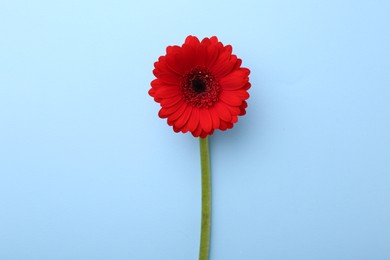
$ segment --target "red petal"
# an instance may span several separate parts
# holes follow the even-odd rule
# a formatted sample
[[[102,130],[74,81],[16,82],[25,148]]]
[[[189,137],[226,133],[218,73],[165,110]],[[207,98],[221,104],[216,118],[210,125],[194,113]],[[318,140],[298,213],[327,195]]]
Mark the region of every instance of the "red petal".
[[[159,112],[159,117],[162,118],[166,118],[178,110],[182,106],[183,102],[179,102],[169,107],[162,107]]]
[[[217,43],[218,43],[218,38],[215,36],[213,36],[210,38],[210,42],[214,44]]]
[[[170,98],[164,99],[160,101],[160,105],[163,107],[168,107],[172,106],[176,104],[182,100],[182,96],[181,95],[177,95],[177,96]]]
[[[201,44],[206,45],[212,44],[211,43],[210,39],[206,37],[207,38],[204,38],[201,42]]]
[[[173,122],[174,121],[178,120],[179,117],[181,117],[186,109],[187,105],[187,103],[183,102],[182,102],[181,106],[171,114],[168,118],[168,120]]]
[[[224,51],[230,54],[232,53],[232,46],[231,45],[227,45],[225,46],[224,47]]]
[[[176,63],[175,58],[175,54],[167,54],[165,59],[167,64],[172,70],[176,72],[176,74],[183,75],[185,72],[185,70]]]
[[[202,126],[199,124],[195,131],[192,132],[193,136],[195,137],[199,137],[202,132]]]
[[[193,108],[190,116],[186,125],[186,129],[188,129],[188,131],[193,132],[195,131],[199,124],[199,109],[195,108]]]
[[[175,74],[173,73],[162,73],[156,77],[160,80],[165,83],[172,85],[178,85],[180,82],[181,80],[182,79]]]
[[[186,44],[195,45],[195,46],[200,44],[200,42],[198,38],[194,36],[191,35],[187,36],[187,37],[185,41]]]
[[[155,61],[154,66],[159,72],[164,73],[170,73],[174,74],[178,76],[182,75],[181,74],[173,68],[169,66],[167,62],[166,61],[166,57],[164,56],[160,56],[158,62],[156,62]]]
[[[243,100],[243,99],[233,93],[231,92],[233,91],[221,91],[219,94],[219,96],[220,100],[229,105],[234,106],[240,106]]]
[[[226,105],[226,107],[230,112],[231,115],[234,116],[238,115],[240,113],[240,109],[241,108],[237,107]],[[229,120],[231,121],[234,119]]]
[[[148,92],[149,95],[153,97],[155,97],[155,89],[153,88],[151,88]]]
[[[175,125],[178,129],[182,129],[185,124],[187,123],[192,111],[192,107],[191,106],[187,106],[181,117],[177,119],[176,123],[175,121]]]
[[[214,107],[210,107],[209,110],[212,120],[213,126],[214,129],[218,129],[220,124],[220,119],[217,112]]]
[[[222,51],[221,52],[221,48],[219,48],[219,55],[214,64],[211,68],[211,69],[214,75],[216,70],[217,71],[222,67],[224,67],[226,63],[228,63],[230,56],[230,54],[226,52]]]
[[[237,57],[236,64],[234,66],[233,70],[239,69],[242,64],[242,60],[238,58]]]
[[[249,70],[245,68],[241,68],[241,69],[233,71],[233,72],[226,76],[222,78],[221,78],[219,82],[222,88],[225,88],[231,90],[239,89],[244,87],[248,82],[248,80]]]
[[[230,121],[231,119],[231,115],[229,110],[220,102],[216,102],[214,105],[214,107],[217,112],[219,117],[224,120],[226,121]]]
[[[206,64],[207,58],[207,47],[204,45],[199,45],[196,52],[196,64],[199,66],[204,66]]]
[[[179,128],[177,128],[174,124],[173,127],[174,132],[178,133],[182,130]]]
[[[230,73],[234,69],[235,65],[237,62],[237,56],[235,55],[230,55],[229,59],[222,65],[219,66],[214,68],[213,73],[218,77],[222,77]]]
[[[247,106],[247,102],[245,101],[243,101],[240,107],[240,114],[238,115],[242,116],[246,114],[246,110],[245,109]]]
[[[210,68],[212,68],[214,65],[216,61],[219,56],[219,47],[215,45],[211,45],[207,46],[207,53],[208,59],[207,57],[207,62],[206,66]]]
[[[191,60],[188,60],[186,56],[182,53],[178,54],[177,53],[174,57],[174,61],[176,64],[176,65],[180,67],[184,72],[189,70],[190,68],[191,70]]]
[[[160,80],[159,79],[155,79],[151,82],[151,86],[154,87],[164,86]]]
[[[196,63],[196,49],[194,46],[187,44],[183,44],[182,50],[182,54],[184,58],[185,56],[186,63],[188,67],[194,67]]]
[[[181,94],[178,88],[179,87],[171,86],[166,86],[164,87],[156,88],[155,92],[155,96],[161,98],[171,98]]]
[[[212,119],[210,114],[208,110],[206,109],[200,109],[200,123],[202,127],[205,132],[210,132],[212,128]]]
[[[222,120],[220,121],[220,125],[219,129],[223,131],[225,131],[228,127],[227,122],[226,122]]]
[[[240,112],[239,116],[242,116],[246,114],[246,110],[241,108],[240,107]]]
[[[208,132],[202,131],[199,136],[200,138],[204,138],[208,136],[209,135],[210,135],[215,131],[213,130],[210,132]]]
[[[158,77],[161,73],[162,72],[157,69],[153,69],[153,71],[152,72],[155,77]]]
[[[224,89],[226,90],[222,91],[229,95],[233,95],[240,98],[243,102],[243,100],[247,100],[248,99],[250,95],[249,94],[246,90],[242,89],[236,90],[232,90],[232,91]]]

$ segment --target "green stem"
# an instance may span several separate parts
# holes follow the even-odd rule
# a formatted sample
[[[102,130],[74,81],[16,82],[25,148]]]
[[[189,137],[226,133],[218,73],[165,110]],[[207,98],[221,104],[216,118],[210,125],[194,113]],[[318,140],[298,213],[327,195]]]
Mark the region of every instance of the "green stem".
[[[211,188],[210,165],[209,152],[208,137],[204,138],[199,138],[200,142],[200,156],[201,160],[202,184],[202,204],[201,227],[200,249],[199,256],[199,260],[209,260],[210,236],[210,230],[211,208]]]

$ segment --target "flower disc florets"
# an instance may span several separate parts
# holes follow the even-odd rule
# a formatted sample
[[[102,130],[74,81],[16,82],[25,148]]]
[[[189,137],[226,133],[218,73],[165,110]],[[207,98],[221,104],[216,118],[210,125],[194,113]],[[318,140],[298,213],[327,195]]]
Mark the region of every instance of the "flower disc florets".
[[[211,107],[214,103],[218,101],[218,97],[220,89],[219,83],[214,78],[210,71],[206,68],[196,67],[183,77],[182,87],[183,99],[189,104],[194,107],[201,108],[206,108]]]

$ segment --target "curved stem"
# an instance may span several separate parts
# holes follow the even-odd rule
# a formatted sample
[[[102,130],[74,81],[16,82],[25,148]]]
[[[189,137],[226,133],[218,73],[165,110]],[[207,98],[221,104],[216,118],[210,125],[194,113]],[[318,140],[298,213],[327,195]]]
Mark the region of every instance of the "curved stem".
[[[209,152],[208,137],[204,138],[199,138],[200,142],[200,156],[201,160],[202,184],[202,204],[201,227],[200,249],[199,256],[199,260],[209,260],[210,236],[210,230],[211,208],[211,188],[210,165]]]

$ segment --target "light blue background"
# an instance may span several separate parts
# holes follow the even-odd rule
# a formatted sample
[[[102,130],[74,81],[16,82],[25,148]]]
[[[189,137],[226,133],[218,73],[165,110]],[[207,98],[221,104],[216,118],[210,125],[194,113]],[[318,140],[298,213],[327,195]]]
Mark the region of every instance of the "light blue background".
[[[251,70],[251,96],[247,113],[231,131],[215,133],[211,138],[213,201],[211,260],[299,260],[390,259],[390,7],[389,1],[290,1],[286,0],[250,1],[89,1],[1,0],[0,9],[0,259],[9,260],[123,260],[168,260],[197,259],[200,223],[200,172],[197,140],[190,135],[176,134],[157,115],[159,107],[147,94],[152,78],[153,61],[165,53],[166,45],[181,44],[189,33],[201,37],[216,35],[226,44],[232,44],[234,51]]]

